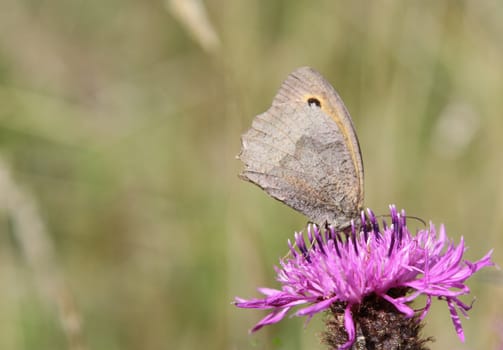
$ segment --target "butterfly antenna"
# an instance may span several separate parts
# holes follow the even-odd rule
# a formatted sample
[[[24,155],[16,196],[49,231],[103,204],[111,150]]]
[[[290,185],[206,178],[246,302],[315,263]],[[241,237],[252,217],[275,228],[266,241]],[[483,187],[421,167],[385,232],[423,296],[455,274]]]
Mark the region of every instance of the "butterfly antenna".
[[[419,217],[415,216],[407,215],[406,218],[409,219],[413,219],[418,221],[424,225],[424,226],[428,226],[427,225],[426,221]],[[391,215],[389,214],[384,214],[376,216],[380,218],[387,217],[391,217]]]
[[[313,248],[315,242],[315,238],[311,240],[310,239],[307,245],[307,249],[308,251],[312,249],[310,248]],[[288,257],[292,255],[291,249],[289,249],[289,251],[282,257],[282,261],[283,260]],[[306,227],[308,227],[311,225],[316,225],[318,228],[319,226],[318,225],[311,221],[308,221]],[[292,249],[293,249],[297,248],[297,244],[296,240],[294,240],[292,245]],[[324,227],[328,230],[330,226],[327,221],[326,223],[325,221]]]

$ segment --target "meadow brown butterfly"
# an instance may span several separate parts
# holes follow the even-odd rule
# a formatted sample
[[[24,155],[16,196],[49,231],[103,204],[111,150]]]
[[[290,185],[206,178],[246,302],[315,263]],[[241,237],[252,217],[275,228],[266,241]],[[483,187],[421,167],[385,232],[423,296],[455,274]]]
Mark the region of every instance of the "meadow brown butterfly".
[[[271,196],[307,216],[309,220],[319,225],[329,224],[338,229],[343,229],[349,226],[352,219],[357,219],[363,206],[364,187],[362,158],[358,141],[350,116],[341,99],[333,87],[314,68],[302,67],[291,73],[282,84],[269,109],[254,118],[252,126],[242,137],[242,147],[239,157],[245,165],[240,177],[259,186]]]

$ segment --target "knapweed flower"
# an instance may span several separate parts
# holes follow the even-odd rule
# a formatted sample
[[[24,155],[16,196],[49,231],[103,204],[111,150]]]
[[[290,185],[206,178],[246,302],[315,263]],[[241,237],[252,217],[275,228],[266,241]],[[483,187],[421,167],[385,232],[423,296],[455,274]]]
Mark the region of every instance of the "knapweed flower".
[[[283,319],[292,308],[304,305],[293,315],[311,317],[321,311],[327,310],[331,312],[327,322],[326,342],[334,348],[347,349],[352,347],[360,349],[424,349],[423,345],[427,340],[418,340],[418,334],[421,327],[420,322],[428,312],[434,297],[446,302],[456,331],[460,339],[465,340],[458,312],[466,316],[471,306],[462,302],[459,297],[471,292],[464,282],[481,268],[492,265],[491,252],[475,263],[462,259],[466,249],[463,238],[457,246],[447,236],[443,225],[437,230],[433,224],[413,235],[407,229],[405,211],[398,213],[394,206],[390,206],[391,218],[380,226],[372,211],[362,212],[361,219],[358,225],[354,224],[345,232],[338,232],[329,226],[322,229],[315,225],[310,225],[307,230],[307,244],[303,234],[296,232],[294,245],[289,241],[290,254],[281,260],[276,270],[281,289],[259,288],[265,298],[248,300],[236,298],[235,305],[242,308],[268,309],[273,311],[256,324],[252,331],[256,331],[264,326],[276,323]],[[425,306],[419,310],[414,310],[409,304],[420,296],[425,296]]]

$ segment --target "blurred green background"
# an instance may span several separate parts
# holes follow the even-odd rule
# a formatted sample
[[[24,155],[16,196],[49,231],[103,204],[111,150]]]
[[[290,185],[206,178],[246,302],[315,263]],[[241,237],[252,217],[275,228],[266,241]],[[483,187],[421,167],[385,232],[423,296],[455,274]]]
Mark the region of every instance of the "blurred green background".
[[[0,282],[0,349],[323,349],[316,335],[323,328],[318,316],[304,329],[304,319],[288,319],[251,336],[246,333],[266,312],[238,309],[231,305],[234,296],[255,297],[257,286],[276,286],[272,267],[286,251],[286,240],[305,225],[307,219],[238,178],[240,138],[256,114],[266,110],[282,80],[294,69],[305,64],[316,68],[336,87],[353,117],[360,141],[366,170],[366,206],[383,215],[392,202],[412,215],[447,225],[448,232],[457,242],[462,235],[470,248],[465,257],[473,261],[495,247],[494,261],[501,262],[503,229],[503,3],[499,1],[259,1],[185,0],[164,1],[2,0],[0,15]],[[498,341],[496,323],[503,322],[502,279],[494,271],[485,271],[468,283],[477,299],[469,320],[463,320],[467,341],[463,345],[456,337],[445,303],[434,302],[424,334],[437,338],[431,349],[494,349]]]

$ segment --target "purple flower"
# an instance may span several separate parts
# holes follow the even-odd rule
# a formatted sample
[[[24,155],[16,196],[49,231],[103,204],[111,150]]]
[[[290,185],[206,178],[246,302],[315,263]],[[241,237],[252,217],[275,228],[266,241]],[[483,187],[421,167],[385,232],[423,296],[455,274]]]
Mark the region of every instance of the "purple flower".
[[[322,230],[315,225],[307,226],[307,245],[304,235],[296,232],[294,245],[289,241],[290,255],[280,261],[281,267],[276,268],[277,279],[281,284],[281,289],[259,288],[265,298],[248,300],[236,298],[235,305],[244,308],[269,309],[273,311],[256,324],[252,331],[256,331],[266,325],[277,323],[294,307],[302,305],[293,315],[311,317],[320,311],[329,310],[337,314],[345,332],[345,343],[337,343],[340,349],[349,349],[362,334],[361,326],[354,316],[368,303],[376,300],[389,306],[404,319],[423,319],[429,310],[433,296],[446,302],[456,331],[460,339],[465,339],[458,313],[459,310],[465,317],[471,306],[463,303],[458,297],[471,292],[464,282],[474,273],[484,267],[493,265],[490,259],[492,251],[478,261],[473,263],[462,259],[466,249],[463,238],[457,246],[448,238],[443,225],[437,230],[432,223],[428,229],[419,230],[414,237],[407,228],[405,212],[398,213],[395,207],[391,205],[391,226],[384,221],[381,228],[374,214],[368,209],[368,215],[362,212],[359,228],[353,223],[348,233],[338,232],[331,227]],[[423,310],[414,310],[408,304],[421,295],[427,296]]]

